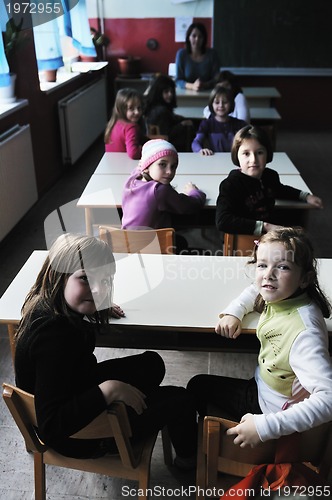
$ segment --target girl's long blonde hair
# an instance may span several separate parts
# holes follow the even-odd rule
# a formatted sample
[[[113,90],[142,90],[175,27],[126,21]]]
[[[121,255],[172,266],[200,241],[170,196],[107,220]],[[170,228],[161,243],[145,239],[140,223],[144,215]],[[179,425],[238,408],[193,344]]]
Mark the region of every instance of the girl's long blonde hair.
[[[110,247],[104,242],[93,237],[71,234],[67,233],[59,236],[50,249],[47,257],[35,281],[26,298],[22,308],[22,317],[15,337],[18,338],[26,331],[30,328],[32,315],[37,309],[47,316],[52,317],[59,315],[63,315],[69,318],[73,318],[73,313],[68,306],[64,297],[64,289],[68,277],[76,271],[82,269],[97,268],[101,266],[109,266],[110,275],[113,275],[115,271],[115,261]],[[101,324],[107,323],[109,316],[109,304],[103,310],[97,311],[89,320]]]
[[[317,271],[317,261],[314,255],[314,249],[308,237],[302,228],[286,227],[282,227],[277,229],[272,230],[261,236],[254,249],[252,258],[247,264],[255,264],[257,261],[257,254],[258,246],[262,243],[273,243],[277,242],[283,244],[286,250],[292,254],[294,262],[302,269],[303,274],[307,274],[309,281],[305,291],[312,301],[317,304],[325,318],[329,317],[331,313],[331,304],[319,286]],[[265,303],[260,294],[256,300],[256,310],[262,312]]]
[[[128,121],[126,116],[127,112],[128,103],[131,101],[138,102],[143,106],[143,100],[142,96],[139,92],[134,89],[130,88],[123,88],[117,92],[113,109],[111,117],[106,127],[104,136],[104,140],[105,144],[109,143],[109,139],[113,128],[115,124],[118,120]]]

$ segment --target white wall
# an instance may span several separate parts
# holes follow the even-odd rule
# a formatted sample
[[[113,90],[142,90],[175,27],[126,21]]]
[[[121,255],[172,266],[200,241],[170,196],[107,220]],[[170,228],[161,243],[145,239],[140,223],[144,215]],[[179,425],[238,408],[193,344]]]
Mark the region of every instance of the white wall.
[[[188,1],[184,3],[175,3],[171,0],[86,0],[89,18],[94,18],[98,17],[105,18],[155,18],[187,16],[190,17],[213,17],[213,0],[198,0]]]

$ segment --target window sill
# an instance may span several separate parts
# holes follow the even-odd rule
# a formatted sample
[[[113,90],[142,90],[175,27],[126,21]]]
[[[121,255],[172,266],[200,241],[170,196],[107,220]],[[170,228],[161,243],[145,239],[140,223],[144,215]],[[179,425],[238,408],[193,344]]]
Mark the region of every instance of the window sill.
[[[57,72],[57,80],[54,82],[50,82],[42,81],[42,73],[40,73],[40,90],[46,93],[49,93],[65,85],[70,81],[79,77],[81,73],[86,73],[92,71],[97,71],[104,68],[108,65],[108,62],[74,62],[71,66],[71,72],[66,71],[64,67],[60,68]]]
[[[17,99],[17,100],[11,103],[1,103],[0,101],[0,117],[1,119],[5,117],[23,107],[28,106],[28,100],[26,99]]]

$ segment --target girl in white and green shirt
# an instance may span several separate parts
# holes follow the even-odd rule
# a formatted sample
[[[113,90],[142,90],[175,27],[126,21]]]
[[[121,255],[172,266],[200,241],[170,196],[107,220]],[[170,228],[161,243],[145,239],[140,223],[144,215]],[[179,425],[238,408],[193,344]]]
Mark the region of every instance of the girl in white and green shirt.
[[[257,309],[261,314],[256,333],[260,343],[258,363],[253,380],[246,380],[210,375],[198,375],[189,381],[188,388],[195,398],[197,409],[202,416],[211,411],[211,406],[228,413],[241,422],[227,432],[234,435],[234,443],[242,446],[255,446],[261,441],[265,441],[296,432],[301,432],[332,420],[332,365],[328,347],[328,334],[324,317],[330,317],[331,306],[319,287],[312,245],[302,229],[279,228],[263,235],[257,243],[251,263],[256,267],[255,284],[250,286],[221,313],[216,329],[216,334],[235,340],[241,332],[241,322],[245,314]]]

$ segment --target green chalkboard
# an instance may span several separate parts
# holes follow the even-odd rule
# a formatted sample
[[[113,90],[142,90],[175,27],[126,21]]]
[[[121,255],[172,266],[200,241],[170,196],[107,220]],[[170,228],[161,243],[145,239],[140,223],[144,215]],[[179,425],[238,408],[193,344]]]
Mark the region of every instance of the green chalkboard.
[[[291,67],[300,68],[332,68],[332,0],[214,0],[214,10],[213,45],[218,51],[222,67],[258,67],[287,68]]]

